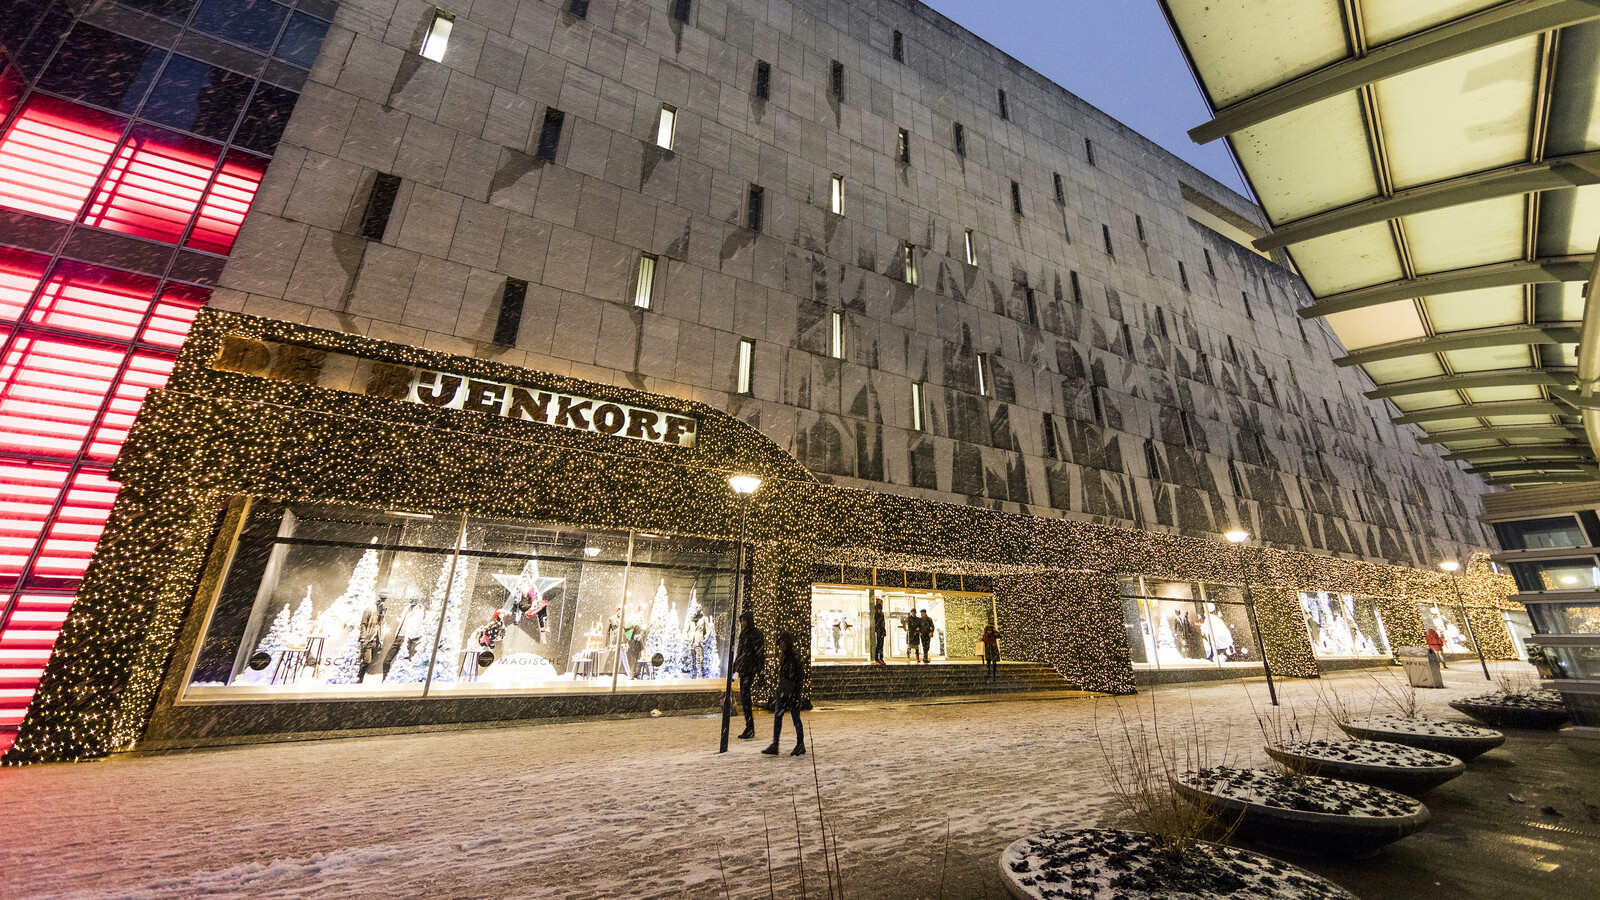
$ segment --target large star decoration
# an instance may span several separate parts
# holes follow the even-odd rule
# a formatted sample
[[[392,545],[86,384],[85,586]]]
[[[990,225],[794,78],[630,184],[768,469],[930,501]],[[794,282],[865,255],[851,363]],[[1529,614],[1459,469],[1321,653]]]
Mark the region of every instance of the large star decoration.
[[[513,609],[524,597],[534,601],[530,611],[535,613],[543,604],[539,603],[545,593],[565,582],[566,578],[553,578],[540,576],[538,558],[530,558],[525,564],[521,572],[516,575],[495,573],[491,576],[509,592],[507,606]]]

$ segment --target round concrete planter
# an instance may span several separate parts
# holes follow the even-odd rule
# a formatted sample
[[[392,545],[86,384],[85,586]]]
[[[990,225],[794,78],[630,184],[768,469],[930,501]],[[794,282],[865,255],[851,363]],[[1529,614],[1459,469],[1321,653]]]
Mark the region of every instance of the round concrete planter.
[[[1471,725],[1416,719],[1406,719],[1395,716],[1375,716],[1338,723],[1340,728],[1348,735],[1359,740],[1385,741],[1451,755],[1467,763],[1504,743],[1506,737],[1498,731]]]
[[[1297,784],[1286,782],[1278,773],[1265,770],[1228,770],[1220,767],[1186,774],[1172,782],[1180,797],[1192,803],[1205,806],[1224,821],[1238,820],[1236,835],[1262,845],[1307,855],[1364,858],[1374,855],[1379,849],[1423,829],[1432,818],[1426,806],[1410,797],[1368,785],[1314,776],[1302,777]],[[1207,784],[1207,774],[1221,772],[1247,777],[1260,794],[1241,797],[1241,790],[1221,784]],[[1366,814],[1342,810],[1346,803],[1366,810]]]
[[[1566,724],[1569,718],[1568,709],[1558,693],[1551,691],[1537,691],[1523,694],[1490,694],[1448,702],[1450,706],[1476,720],[1495,727],[1534,730],[1555,730]]]
[[[1237,900],[1270,896],[1279,900],[1355,900],[1354,896],[1330,881],[1265,855],[1200,841],[1177,867],[1165,861],[1147,833],[1098,829],[1070,829],[1036,833],[1012,843],[999,857],[1001,882],[1014,900],[1112,900],[1151,900],[1174,897]]]
[[[1466,765],[1459,759],[1449,755],[1393,743],[1376,741],[1312,741],[1291,743],[1281,746],[1268,745],[1264,748],[1270,757],[1294,771],[1304,771],[1309,774],[1365,784],[1413,796],[1417,796],[1463,774]]]

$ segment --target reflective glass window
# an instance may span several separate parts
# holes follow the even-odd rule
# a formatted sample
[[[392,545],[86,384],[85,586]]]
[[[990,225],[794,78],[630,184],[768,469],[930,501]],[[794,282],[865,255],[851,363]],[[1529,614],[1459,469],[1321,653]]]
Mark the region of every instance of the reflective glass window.
[[[68,36],[39,80],[37,87],[68,98],[127,113],[134,113],[167,54],[165,50],[133,39],[80,23]]]
[[[170,21],[181,22],[187,19],[189,13],[195,5],[195,0],[116,0],[122,5],[128,6]]]
[[[330,23],[299,12],[290,17],[273,56],[309,70],[314,63]]]
[[[1567,590],[1600,588],[1600,567],[1596,567],[1596,557],[1588,556],[1577,559],[1565,560],[1551,560],[1511,563],[1510,568],[1519,589],[1527,591]]]
[[[83,223],[153,240],[177,244],[201,201],[221,153],[219,146],[146,126],[137,126],[115,154],[84,216]]]
[[[1503,548],[1509,550],[1536,549],[1556,549],[1570,547],[1587,546],[1588,542],[1577,520],[1571,516],[1561,516],[1522,521],[1495,523],[1493,527]]]
[[[1544,634],[1600,634],[1600,604],[1593,603],[1573,604],[1529,603],[1527,609],[1539,633]]]
[[[157,83],[157,87],[143,109],[142,116],[151,121],[218,140],[226,140],[232,132],[240,111],[250,94],[252,78],[175,54],[168,62]]]
[[[282,135],[298,95],[291,91],[261,82],[253,96],[243,117],[240,121],[233,142],[238,145],[265,154],[273,154]]]
[[[232,41],[263,53],[270,51],[278,38],[280,30],[289,12],[288,8],[270,0],[204,0],[189,25],[194,29]]]

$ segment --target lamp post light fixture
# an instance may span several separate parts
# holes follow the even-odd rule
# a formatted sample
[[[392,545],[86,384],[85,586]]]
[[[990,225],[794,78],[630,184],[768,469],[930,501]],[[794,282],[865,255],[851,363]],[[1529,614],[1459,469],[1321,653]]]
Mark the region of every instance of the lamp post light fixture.
[[[1241,578],[1245,603],[1250,624],[1261,660],[1271,703],[1274,707],[1279,704],[1265,646],[1259,626],[1250,582],[1245,562],[1245,543],[1250,537],[1249,532],[1238,529],[1225,532],[1224,537],[1231,543],[1238,547]]]
[[[1459,577],[1460,563],[1455,560],[1447,560],[1439,563],[1439,568],[1447,573],[1453,589],[1456,600],[1456,607],[1466,628],[1467,636],[1472,642],[1479,659],[1486,680],[1492,680],[1480,643],[1477,639],[1471,622],[1464,605],[1459,587]]]
[[[728,749],[731,717],[733,708],[733,672],[732,667],[738,632],[739,609],[745,565],[744,556],[746,536],[746,516],[750,500],[762,485],[762,479],[754,475],[736,474],[729,477],[728,482],[735,495],[739,505],[739,539],[736,548],[736,566],[731,618],[725,655],[725,691],[723,697],[719,753],[725,753]]]

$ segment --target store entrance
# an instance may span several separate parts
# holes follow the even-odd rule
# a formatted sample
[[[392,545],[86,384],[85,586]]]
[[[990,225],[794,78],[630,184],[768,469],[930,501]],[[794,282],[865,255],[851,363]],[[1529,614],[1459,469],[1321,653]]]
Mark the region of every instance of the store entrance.
[[[909,621],[914,615],[920,623],[925,613],[932,630],[927,649],[932,662],[969,662],[982,660],[978,640],[985,626],[994,623],[994,600],[992,594],[826,585],[812,585],[812,660],[814,664],[870,664],[872,651],[872,604],[875,599],[883,601],[887,632],[884,650],[886,664],[908,664],[919,654],[912,651]]]

